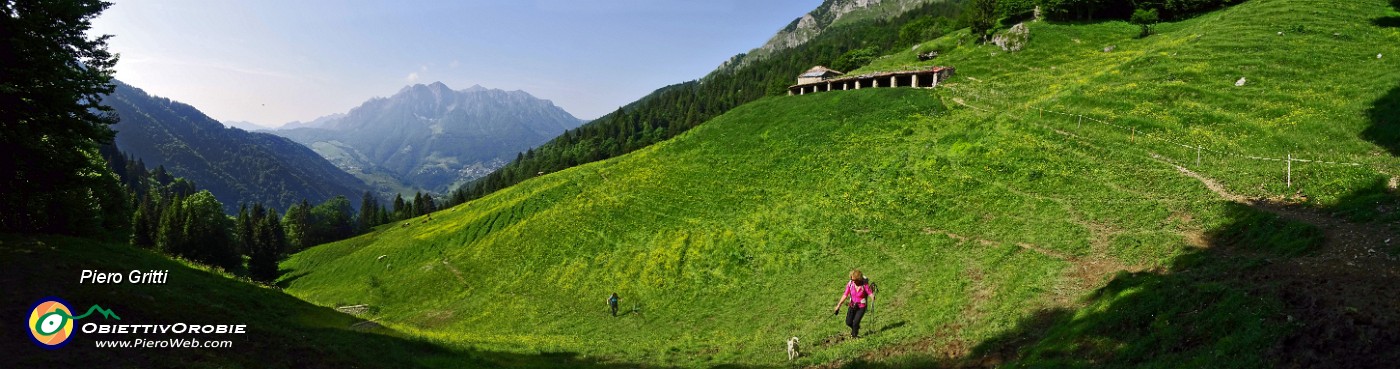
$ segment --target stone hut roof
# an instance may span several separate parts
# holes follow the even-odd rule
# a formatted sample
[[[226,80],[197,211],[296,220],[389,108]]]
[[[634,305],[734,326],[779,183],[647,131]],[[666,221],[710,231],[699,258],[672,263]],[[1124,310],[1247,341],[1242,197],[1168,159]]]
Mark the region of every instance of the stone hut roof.
[[[821,77],[831,75],[843,75],[844,73],[824,67],[819,65],[820,66],[815,66],[805,72],[798,77],[802,78]]]

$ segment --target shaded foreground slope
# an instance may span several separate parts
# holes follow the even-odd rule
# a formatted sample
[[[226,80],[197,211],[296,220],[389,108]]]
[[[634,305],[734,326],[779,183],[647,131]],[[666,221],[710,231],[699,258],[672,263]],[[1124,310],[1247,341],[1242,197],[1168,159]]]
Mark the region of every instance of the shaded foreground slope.
[[[6,286],[0,301],[0,315],[11,317],[0,322],[6,337],[0,343],[10,367],[33,367],[254,368],[383,368],[438,367],[607,368],[622,366],[578,359],[574,354],[557,352],[541,355],[525,355],[446,348],[395,332],[328,308],[315,306],[268,288],[258,287],[127,246],[73,238],[0,235],[0,285]],[[95,303],[114,312],[121,320],[107,320],[96,314],[78,321],[83,324],[247,324],[246,335],[193,334],[89,334],[76,329],[67,345],[50,352],[29,341],[23,322],[31,305],[50,295],[69,301],[79,315]],[[167,284],[77,284],[79,274],[85,269],[126,274],[134,270],[170,270]],[[193,338],[203,341],[231,340],[231,348],[95,348],[97,340],[130,340],[138,338],[148,340],[184,339]]]

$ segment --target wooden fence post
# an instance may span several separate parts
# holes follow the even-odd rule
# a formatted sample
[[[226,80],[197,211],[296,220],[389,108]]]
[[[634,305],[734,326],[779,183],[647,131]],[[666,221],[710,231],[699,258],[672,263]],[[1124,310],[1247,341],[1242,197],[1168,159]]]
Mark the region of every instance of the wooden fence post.
[[[1291,164],[1292,158],[1291,153],[1289,153],[1286,160],[1286,186],[1291,188]]]

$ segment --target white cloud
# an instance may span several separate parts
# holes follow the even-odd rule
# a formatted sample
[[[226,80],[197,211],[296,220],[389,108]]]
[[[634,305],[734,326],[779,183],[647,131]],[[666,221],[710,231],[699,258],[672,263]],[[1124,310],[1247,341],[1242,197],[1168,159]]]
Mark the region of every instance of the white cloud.
[[[457,60],[454,60],[448,65],[452,68],[457,68],[460,64],[461,63]]]
[[[410,72],[406,78],[407,83],[412,83],[416,82],[419,78],[419,74],[416,72]]]

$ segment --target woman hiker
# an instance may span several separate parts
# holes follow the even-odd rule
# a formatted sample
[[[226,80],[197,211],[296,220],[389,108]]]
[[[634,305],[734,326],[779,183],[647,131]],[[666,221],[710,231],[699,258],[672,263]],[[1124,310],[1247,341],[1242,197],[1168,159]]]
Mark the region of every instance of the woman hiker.
[[[851,328],[851,334],[852,338],[859,338],[860,323],[864,316],[870,303],[872,302],[874,291],[860,270],[856,269],[851,271],[848,282],[845,287],[844,293],[834,308],[834,314],[839,312],[840,306],[849,300],[848,308],[846,318],[846,325]]]

